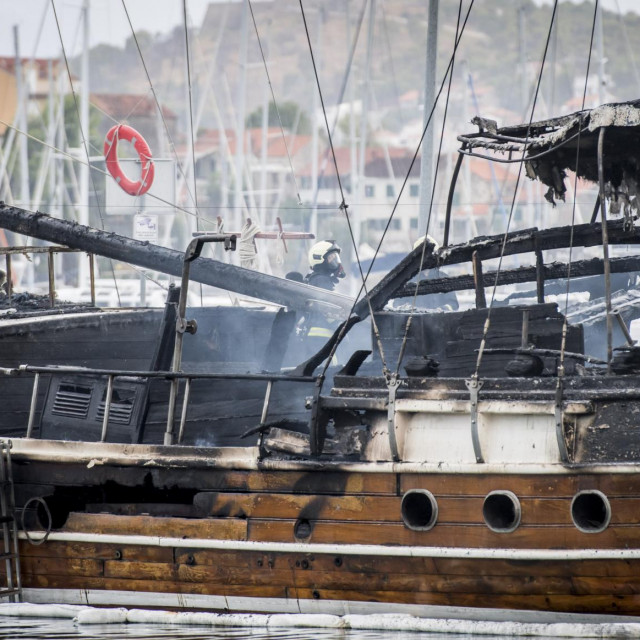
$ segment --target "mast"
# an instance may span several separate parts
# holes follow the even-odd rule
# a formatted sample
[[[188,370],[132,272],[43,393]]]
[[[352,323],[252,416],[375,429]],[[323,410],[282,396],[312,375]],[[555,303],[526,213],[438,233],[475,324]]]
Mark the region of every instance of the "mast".
[[[27,113],[28,97],[28,89],[25,85],[20,55],[19,38],[19,29],[18,25],[14,25],[13,30],[14,38],[15,60],[15,72],[17,92],[17,97],[18,127],[21,131],[26,133],[28,125]],[[19,147],[20,151],[19,155],[20,161],[20,196],[23,206],[30,207],[29,173],[28,160],[28,141],[27,136],[23,133],[20,137]]]
[[[599,105],[604,104],[606,99],[605,94],[606,79],[605,78],[605,66],[606,60],[604,56],[604,44],[603,21],[602,5],[598,2],[596,20],[596,38],[599,64],[598,65],[598,95]]]
[[[437,55],[438,46],[437,37],[439,6],[439,0],[429,0],[427,35],[425,85],[423,124],[426,128],[428,119],[435,102]],[[420,179],[420,203],[418,225],[419,234],[426,233],[432,192],[434,131],[433,118],[424,137],[422,145]]]
[[[354,230],[354,243],[357,251],[360,245],[361,229],[361,223],[362,217],[359,212],[364,205],[364,187],[366,160],[367,138],[367,124],[371,91],[370,87],[371,77],[371,62],[373,43],[373,35],[375,23],[375,0],[369,0],[369,14],[365,68],[363,94],[363,100],[360,118],[360,146],[359,150],[358,195],[357,206],[355,207],[353,228]],[[354,281],[354,288],[356,284]]]
[[[525,14],[526,10],[524,0],[523,0],[518,9],[518,31],[519,53],[520,81],[520,109],[523,119],[526,115],[526,111],[528,102],[528,86],[526,68],[526,59],[527,55],[526,42],[526,18]]]
[[[84,0],[82,11],[83,31],[83,42],[81,62],[80,130],[80,145],[84,144],[87,162],[80,165],[78,221],[85,225],[89,225],[89,181],[90,177],[89,158],[89,59],[90,38],[89,9],[90,0]],[[85,256],[80,254],[78,258],[78,285],[82,286],[88,279],[88,262]]]
[[[311,108],[312,118],[311,163],[311,178],[313,198],[313,208],[311,214],[310,232],[317,237],[318,229],[317,230],[318,223],[317,216],[318,209],[317,204],[319,187],[318,182],[318,153],[319,141],[318,110],[319,94],[312,82],[312,104]],[[322,45],[324,14],[324,9],[321,3],[318,8],[318,32],[316,47],[316,57],[318,70],[321,68],[322,54]]]
[[[247,57],[248,53],[247,46],[248,18],[248,0],[242,0],[240,44],[240,78],[238,83],[237,102],[236,125],[235,183],[234,204],[234,228],[241,228],[244,208],[243,185],[245,118]]]

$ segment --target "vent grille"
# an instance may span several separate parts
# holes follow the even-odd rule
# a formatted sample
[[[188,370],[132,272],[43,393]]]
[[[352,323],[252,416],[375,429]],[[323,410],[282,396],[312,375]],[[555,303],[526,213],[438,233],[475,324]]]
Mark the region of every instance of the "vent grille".
[[[87,387],[71,384],[60,384],[57,390],[52,410],[52,414],[81,418],[87,418],[92,392],[91,387]]]
[[[109,418],[109,423],[129,424],[130,423],[133,411],[133,403],[127,402],[120,403],[112,401],[110,405]],[[105,402],[103,399],[99,405],[97,415],[98,420],[102,421],[105,413]]]

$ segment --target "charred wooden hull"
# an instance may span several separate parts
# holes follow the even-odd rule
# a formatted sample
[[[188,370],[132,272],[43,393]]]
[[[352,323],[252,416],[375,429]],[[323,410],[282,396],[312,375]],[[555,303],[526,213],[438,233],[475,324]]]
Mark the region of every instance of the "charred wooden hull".
[[[507,610],[516,618],[522,611],[640,616],[640,467],[625,466],[570,469],[545,465],[468,465],[452,471],[433,465],[364,463],[258,462],[255,450],[129,447],[17,440],[12,451],[18,505],[38,495],[46,500],[52,519],[39,507],[40,526],[28,526],[32,538],[42,537],[33,528],[52,528],[47,540],[37,547],[21,540],[22,579],[26,598],[35,601],[246,611],[326,611],[338,614],[359,609],[389,611],[400,605],[418,605],[423,614],[432,607],[464,607],[466,616],[479,607],[485,611]],[[487,497],[497,493],[515,495],[521,510],[519,524],[513,531],[497,531],[487,510]],[[575,510],[577,496],[603,495],[610,507],[608,522],[600,532],[590,531]],[[429,528],[413,521],[406,497],[430,494],[438,514]],[[27,509],[26,523],[37,514]]]

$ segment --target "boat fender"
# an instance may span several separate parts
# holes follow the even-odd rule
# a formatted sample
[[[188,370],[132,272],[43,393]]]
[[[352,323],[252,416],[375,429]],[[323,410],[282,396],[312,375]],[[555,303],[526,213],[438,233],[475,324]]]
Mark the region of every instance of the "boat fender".
[[[123,190],[130,195],[137,196],[145,194],[151,188],[154,178],[154,165],[149,145],[140,133],[128,125],[120,124],[113,126],[108,132],[105,138],[104,151],[106,166],[109,172]],[[117,153],[119,140],[129,141],[137,152],[141,165],[141,172],[139,181],[133,181],[126,176],[119,163]]]
[[[126,608],[93,608],[80,611],[74,619],[74,624],[109,624],[126,623],[128,611]]]

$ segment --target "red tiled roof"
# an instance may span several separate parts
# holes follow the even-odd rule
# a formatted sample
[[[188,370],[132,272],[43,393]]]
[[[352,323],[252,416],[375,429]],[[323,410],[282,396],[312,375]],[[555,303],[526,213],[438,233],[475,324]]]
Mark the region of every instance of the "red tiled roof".
[[[100,109],[108,114],[116,120],[132,116],[154,116],[157,112],[157,107],[155,101],[152,96],[141,94],[112,94],[92,93],[90,97],[90,102]],[[176,114],[168,107],[162,106],[162,110],[164,117],[173,119],[177,118]]]
[[[23,68],[35,65],[38,70],[38,74],[39,78],[46,78],[48,74],[48,64],[51,60],[54,73],[61,61],[57,58],[48,59],[46,58],[21,58],[21,61]],[[0,57],[0,69],[4,70],[13,75],[15,75],[15,57]]]

